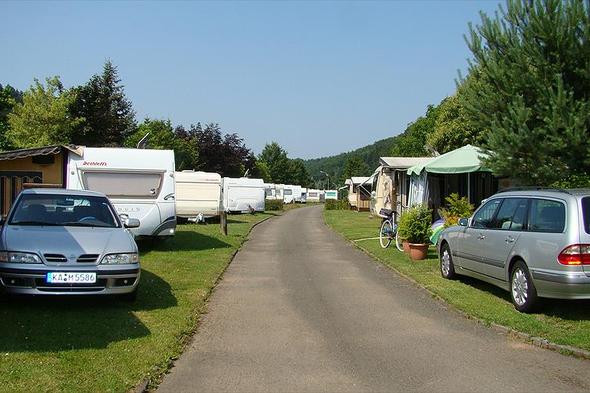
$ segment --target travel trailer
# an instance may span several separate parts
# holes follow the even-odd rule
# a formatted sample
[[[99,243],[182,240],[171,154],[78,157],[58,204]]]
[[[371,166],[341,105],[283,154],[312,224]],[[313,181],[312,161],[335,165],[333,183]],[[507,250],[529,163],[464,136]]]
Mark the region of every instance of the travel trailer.
[[[293,198],[294,202],[301,203],[302,197],[302,187],[298,185],[294,185],[296,186],[293,186]]]
[[[273,183],[266,183],[264,184],[265,190],[265,199],[268,200],[275,200],[276,198],[276,191],[275,184]]]
[[[307,192],[307,196],[306,198],[307,202],[320,202],[321,198],[321,191],[317,189],[308,189]]]
[[[326,190],[325,193],[325,200],[337,200],[338,198],[338,191],[336,190]]]
[[[99,191],[107,195],[119,214],[140,220],[140,226],[131,230],[136,237],[166,237],[175,235],[176,223],[175,198],[175,167],[174,152],[170,150],[163,150],[120,148],[100,148],[82,147],[75,152],[70,151],[68,155],[66,187],[70,189]]]
[[[351,177],[345,181],[348,191],[348,201],[350,206],[358,210],[369,210],[370,206],[371,194],[372,188],[371,177]]]
[[[301,191],[301,203],[306,203],[307,201],[307,195],[308,189],[306,188],[302,188]]]
[[[225,210],[229,212],[239,212],[243,213],[256,211],[262,213],[265,209],[265,185],[263,179],[241,178],[226,178],[223,179],[223,205]]]
[[[288,204],[290,203],[301,202],[301,186],[293,185],[285,185],[284,188],[284,203]]]
[[[222,179],[220,175],[216,173],[187,170],[175,173],[176,191],[176,216],[194,222],[200,222],[207,218],[218,216],[222,208],[221,198],[222,184]]]

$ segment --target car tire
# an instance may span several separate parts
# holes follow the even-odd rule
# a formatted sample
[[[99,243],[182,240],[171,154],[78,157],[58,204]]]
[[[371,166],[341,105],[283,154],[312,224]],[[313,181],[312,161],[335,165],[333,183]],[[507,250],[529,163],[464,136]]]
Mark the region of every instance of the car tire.
[[[538,301],[537,292],[527,266],[522,260],[518,260],[512,267],[510,278],[510,290],[511,298],[515,308],[520,312],[527,313],[533,311],[537,305]]]
[[[439,258],[440,264],[439,264],[441,275],[443,278],[451,280],[457,277],[456,276],[454,265],[452,258],[452,254],[448,243],[445,242],[441,247],[440,255]]]

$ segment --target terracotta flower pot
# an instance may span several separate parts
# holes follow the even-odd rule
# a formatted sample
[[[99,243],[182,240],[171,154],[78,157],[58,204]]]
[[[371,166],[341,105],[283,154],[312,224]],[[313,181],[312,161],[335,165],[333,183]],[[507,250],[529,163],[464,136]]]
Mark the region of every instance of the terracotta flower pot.
[[[429,245],[427,244],[417,244],[411,243],[409,244],[410,252],[410,256],[412,260],[421,260],[426,259]]]
[[[407,240],[403,240],[402,242],[402,246],[404,253],[408,254],[409,256],[410,252],[410,248],[409,243]]]

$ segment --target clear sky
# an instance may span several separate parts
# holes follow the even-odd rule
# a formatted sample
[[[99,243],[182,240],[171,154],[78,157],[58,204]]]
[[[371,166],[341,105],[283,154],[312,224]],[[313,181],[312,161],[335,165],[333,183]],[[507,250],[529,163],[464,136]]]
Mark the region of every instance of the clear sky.
[[[423,114],[428,104],[436,103],[454,91],[457,71],[466,69],[469,52],[464,40],[468,22],[479,22],[479,10],[492,14],[499,2],[491,1],[294,2],[0,2],[0,84],[8,83],[22,90],[28,87],[34,79],[58,74],[66,86],[84,83],[93,74],[100,72],[105,59],[110,58],[118,67],[128,96],[132,101],[138,117],[169,118],[175,125],[217,121],[225,131],[237,132],[257,154],[268,141],[277,141],[294,157],[313,158],[347,151],[402,132],[407,124]]]

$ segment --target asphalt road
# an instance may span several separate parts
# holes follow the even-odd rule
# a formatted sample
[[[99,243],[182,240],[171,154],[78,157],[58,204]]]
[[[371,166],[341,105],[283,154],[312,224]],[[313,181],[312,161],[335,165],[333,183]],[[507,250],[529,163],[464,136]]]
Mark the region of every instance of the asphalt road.
[[[569,357],[510,339],[446,309],[443,304],[353,247],[330,230],[323,222],[321,206],[292,210],[283,216],[269,220],[255,228],[249,240],[238,254],[210,299],[209,310],[190,346],[161,384],[160,392],[270,392],[451,391],[521,392],[536,391],[590,391],[590,362]]]

